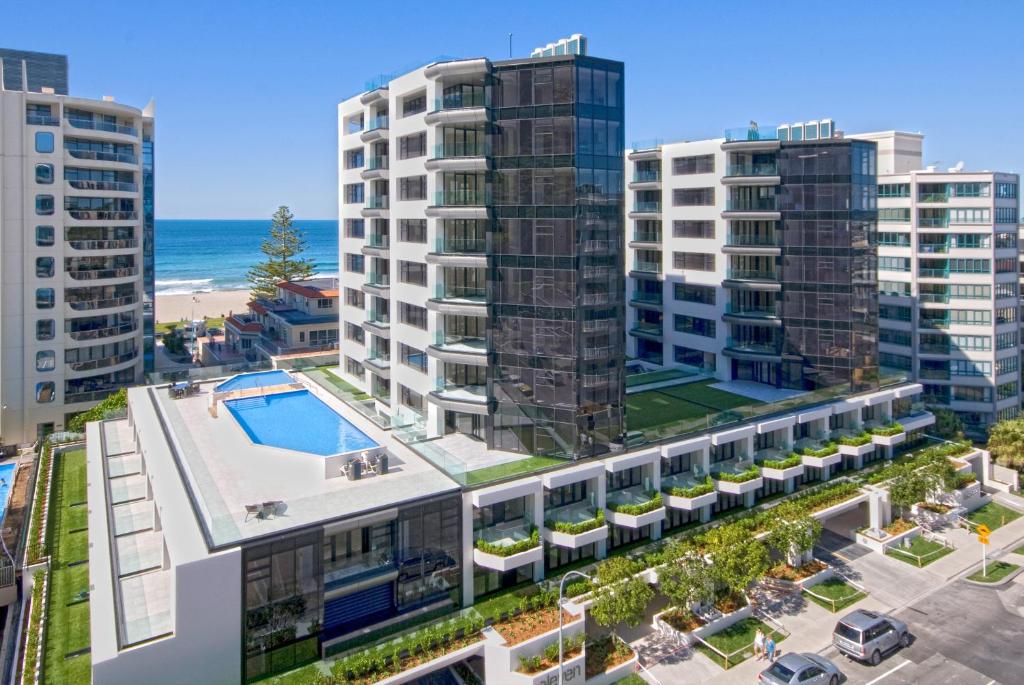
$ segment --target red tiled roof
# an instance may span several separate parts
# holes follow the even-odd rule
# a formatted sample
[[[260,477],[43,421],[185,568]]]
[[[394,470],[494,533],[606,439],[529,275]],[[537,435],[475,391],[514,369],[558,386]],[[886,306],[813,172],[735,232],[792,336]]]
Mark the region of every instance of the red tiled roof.
[[[240,320],[237,316],[230,316],[225,321],[226,325],[229,325],[240,332],[252,332],[257,333],[262,330],[262,325],[257,322],[248,322]]]
[[[339,297],[339,288],[326,289],[315,286],[302,285],[301,282],[288,282],[284,281],[277,284],[277,287],[297,294],[307,298],[322,298]]]
[[[268,311],[267,307],[261,303],[256,301],[251,301],[253,302],[248,303],[248,308],[252,311],[262,315],[265,315]]]

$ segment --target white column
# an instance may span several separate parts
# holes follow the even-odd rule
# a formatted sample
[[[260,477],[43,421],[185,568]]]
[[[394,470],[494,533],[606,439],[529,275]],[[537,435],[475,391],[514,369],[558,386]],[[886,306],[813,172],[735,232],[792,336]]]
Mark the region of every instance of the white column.
[[[463,606],[471,606],[474,601],[474,569],[473,550],[474,546],[473,531],[473,508],[470,493],[463,493],[462,510],[462,582]]]
[[[539,529],[543,526],[544,520],[544,513],[542,489],[527,496],[528,501],[527,505],[532,504],[534,523]],[[541,560],[533,563],[533,580],[538,583],[544,579],[545,570],[543,557]]]

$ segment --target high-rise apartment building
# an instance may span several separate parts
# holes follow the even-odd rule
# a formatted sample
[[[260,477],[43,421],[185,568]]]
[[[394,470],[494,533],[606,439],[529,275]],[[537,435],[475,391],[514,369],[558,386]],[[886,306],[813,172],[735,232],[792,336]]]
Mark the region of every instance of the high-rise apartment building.
[[[860,139],[877,141],[880,149],[894,149],[891,159],[884,157],[878,179],[879,230],[878,235],[880,308],[879,348],[881,365],[912,373],[924,386],[924,400],[930,405],[956,411],[970,436],[983,438],[992,422],[1016,416],[1020,409],[1019,297],[1018,266],[1019,176],[1009,173],[964,171],[960,165],[945,172],[921,167],[921,135],[891,132],[856,135]]]
[[[870,240],[875,224],[876,145],[833,135],[831,120],[790,126],[761,128],[756,125],[728,131],[722,139],[649,146],[629,152],[630,200],[628,206],[629,354],[651,365],[690,366],[725,381],[747,381],[787,390],[815,390],[833,387],[858,391],[878,386],[877,335],[878,300],[875,285],[876,251]]]
[[[411,425],[431,436],[454,432],[470,434],[503,452],[576,456],[606,453],[620,448],[623,431],[624,293],[623,260],[623,65],[618,62],[571,54],[496,62],[480,59],[438,62],[379,82],[339,105],[341,254],[341,369],[346,378],[369,393],[394,425]]]
[[[0,296],[0,444],[28,443],[47,432],[63,429],[69,416],[88,408],[117,389],[142,381],[145,354],[151,359],[153,271],[153,109],[140,110],[109,99],[96,100],[67,96],[66,57],[1,50],[3,82],[0,98],[0,186],[0,251],[2,258]]]

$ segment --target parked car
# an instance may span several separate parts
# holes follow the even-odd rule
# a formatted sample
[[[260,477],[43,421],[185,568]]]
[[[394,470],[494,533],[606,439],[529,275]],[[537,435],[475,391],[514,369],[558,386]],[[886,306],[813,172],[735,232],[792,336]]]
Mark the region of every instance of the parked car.
[[[856,610],[845,616],[837,623],[833,635],[833,645],[842,653],[857,660],[868,662],[872,665],[878,665],[884,656],[901,647],[909,646],[911,639],[907,624],[884,614],[863,610]]]
[[[759,675],[759,682],[768,685],[837,685],[843,678],[841,671],[829,660],[812,653],[788,653],[781,656]]]

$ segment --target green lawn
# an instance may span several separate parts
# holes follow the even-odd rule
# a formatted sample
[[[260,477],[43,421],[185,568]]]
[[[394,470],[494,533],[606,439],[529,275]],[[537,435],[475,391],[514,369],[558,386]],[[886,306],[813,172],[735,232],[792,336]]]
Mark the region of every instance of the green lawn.
[[[630,674],[624,678],[619,680],[611,685],[647,685],[647,682],[637,674]]]
[[[667,370],[630,374],[626,376],[625,384],[627,388],[648,384],[679,379],[694,375],[678,369],[667,369]]]
[[[934,541],[926,539],[922,536],[916,536],[908,547],[899,546],[898,551],[891,547],[886,550],[887,555],[915,566],[923,567],[952,552],[951,548]],[[900,552],[908,552],[908,554]]]
[[[774,632],[770,626],[754,618],[746,618],[719,632],[706,638],[707,642],[720,652],[727,655],[744,650],[729,659],[728,664],[724,663],[723,657],[700,643],[697,648],[716,663],[726,668],[730,668],[745,660],[753,655],[753,643],[756,632],[759,628],[767,635],[772,635],[777,644],[784,640],[786,636]]]
[[[1020,555],[1024,555],[1024,546],[1022,546],[1012,551],[1015,553]]]
[[[535,456],[516,461],[466,472],[466,485],[473,485],[492,481],[557,465],[565,465],[566,459],[539,456]]]
[[[739,407],[760,405],[762,402],[709,387],[719,381],[712,379],[627,395],[626,400],[628,430],[645,430],[701,418]]]
[[[977,525],[983,524],[988,526],[991,530],[995,530],[1004,525],[1013,521],[1022,515],[1018,512],[995,502],[991,502],[970,513],[967,517],[968,520]]]
[[[837,578],[831,578],[802,592],[808,599],[833,612],[837,612],[853,604],[866,596],[862,591],[858,590],[841,579]]]
[[[980,569],[966,578],[970,580],[980,582],[996,583],[1020,567],[1016,564],[1000,561],[988,562],[987,569],[987,575],[983,575]]]
[[[169,331],[172,326],[180,329],[184,324],[186,322],[163,322],[159,323],[156,323],[154,328],[157,335],[161,335]],[[225,317],[209,317],[205,319],[208,328],[212,327],[221,328],[223,331]]]
[[[89,588],[88,569],[88,562],[88,546],[86,492],[86,463],[84,450],[77,450],[56,456],[52,497],[51,583],[47,615],[47,632],[44,652],[45,678],[47,683],[89,683],[91,676],[89,653],[68,658],[67,655],[89,648],[90,643],[89,626],[89,601],[81,596]]]
[[[321,380],[333,386],[339,390],[353,397],[353,399],[359,401],[369,399],[370,395],[361,391],[355,387],[341,379],[334,373],[321,368],[316,368],[305,371],[306,375],[312,376],[315,380]]]

